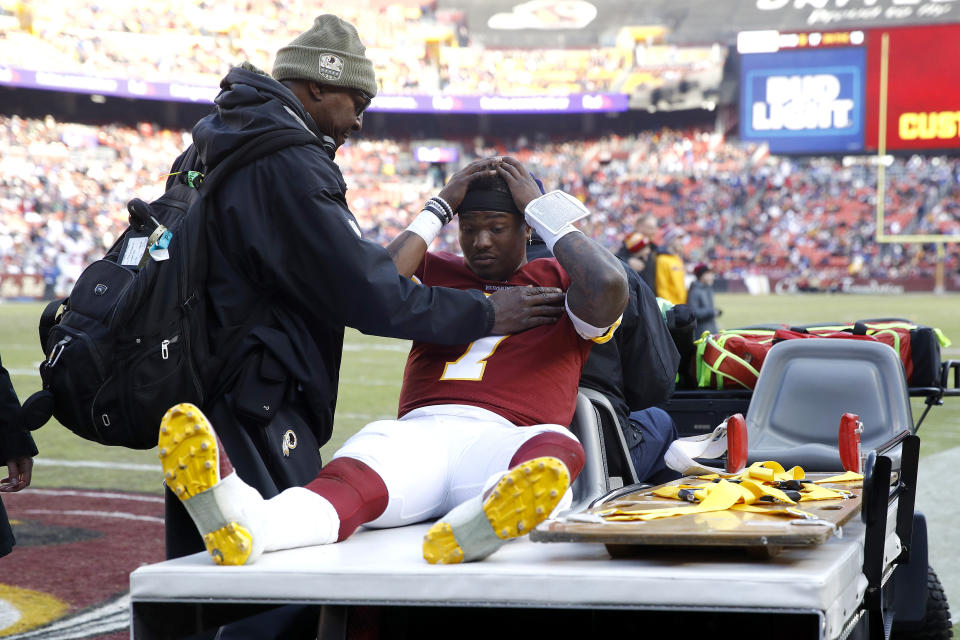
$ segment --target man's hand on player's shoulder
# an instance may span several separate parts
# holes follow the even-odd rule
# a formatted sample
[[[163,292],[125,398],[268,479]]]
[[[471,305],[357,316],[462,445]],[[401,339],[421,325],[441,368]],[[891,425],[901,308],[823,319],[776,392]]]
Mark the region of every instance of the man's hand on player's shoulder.
[[[499,290],[488,296],[495,310],[495,319],[492,331],[493,335],[503,335],[515,333],[535,327],[556,322],[564,312],[564,292],[558,288],[525,286]]]

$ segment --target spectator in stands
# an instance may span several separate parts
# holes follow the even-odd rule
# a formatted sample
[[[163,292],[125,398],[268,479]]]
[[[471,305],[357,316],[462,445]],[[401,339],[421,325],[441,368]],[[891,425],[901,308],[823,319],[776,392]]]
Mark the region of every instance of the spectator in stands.
[[[695,280],[691,283],[688,293],[687,305],[692,309],[697,321],[696,334],[698,338],[705,331],[712,333],[718,333],[718,328],[716,322],[716,318],[722,315],[722,310],[716,308],[714,304],[714,294],[713,287],[715,275],[711,268],[705,263],[698,263],[693,270]]]
[[[653,255],[650,238],[642,233],[638,232],[634,232],[625,238],[622,245],[615,255],[626,262],[630,268],[640,276],[643,277],[644,272]]]
[[[683,247],[686,237],[686,233],[682,227],[674,225],[669,228],[664,232],[662,246],[656,258],[656,295],[675,305],[686,303],[687,291],[685,280],[686,275],[683,257]]]
[[[17,492],[29,486],[32,478],[33,457],[37,455],[37,449],[29,432],[25,430],[22,421],[20,404],[8,372],[0,362],[0,465],[6,466],[8,471],[7,476],[0,481],[0,492]],[[15,541],[2,501],[0,501],[0,557],[7,555],[12,551]]]

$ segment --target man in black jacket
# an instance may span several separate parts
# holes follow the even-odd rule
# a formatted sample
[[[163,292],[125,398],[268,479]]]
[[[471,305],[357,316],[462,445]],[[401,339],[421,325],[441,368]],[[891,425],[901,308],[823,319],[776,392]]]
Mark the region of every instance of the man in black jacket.
[[[38,453],[31,435],[23,428],[21,416],[21,407],[7,370],[0,364],[0,466],[6,465],[8,471],[7,476],[0,481],[0,492],[15,492],[25,488],[31,483],[33,457]],[[0,558],[10,553],[15,542],[2,501],[0,501]]]
[[[607,397],[616,413],[640,481],[666,481],[677,475],[666,469],[662,456],[677,435],[676,428],[669,416],[656,406],[666,400],[674,390],[680,355],[652,291],[634,270],[628,267],[625,271],[628,278],[629,299],[619,327],[612,340],[593,346],[581,374],[580,386],[598,391]],[[551,256],[550,250],[536,234],[527,248],[528,260]]]
[[[208,297],[213,328],[209,337],[215,353],[243,333],[242,341],[217,379],[215,399],[204,408],[214,422],[239,475],[268,499],[287,487],[303,485],[314,477],[322,466],[317,449],[331,437],[345,326],[370,334],[448,344],[466,343],[490,334],[512,333],[557,320],[562,312],[562,295],[558,289],[536,288],[498,292],[488,298],[481,293],[420,286],[400,276],[386,249],[365,239],[346,202],[344,178],[333,159],[337,148],[362,127],[363,113],[378,90],[373,69],[355,28],[334,15],[321,15],[310,28],[277,53],[271,77],[248,64],[233,69],[222,79],[215,112],[199,121],[193,130],[194,144],[176,162],[172,171],[208,170],[247,141],[266,132],[299,129],[313,133],[321,144],[292,146],[243,166],[221,183],[207,208],[209,272]],[[202,540],[177,499],[167,491],[167,557],[176,557],[204,549]],[[449,204],[433,197],[424,207],[441,224],[452,216]]]

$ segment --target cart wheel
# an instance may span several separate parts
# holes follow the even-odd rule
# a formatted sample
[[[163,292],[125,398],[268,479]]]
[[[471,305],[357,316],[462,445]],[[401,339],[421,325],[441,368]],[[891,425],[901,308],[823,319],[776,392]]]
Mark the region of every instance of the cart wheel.
[[[947,600],[942,586],[933,568],[928,565],[927,574],[927,587],[928,593],[924,618],[919,626],[914,629],[898,629],[895,621],[890,640],[947,640],[953,637],[950,614]]]

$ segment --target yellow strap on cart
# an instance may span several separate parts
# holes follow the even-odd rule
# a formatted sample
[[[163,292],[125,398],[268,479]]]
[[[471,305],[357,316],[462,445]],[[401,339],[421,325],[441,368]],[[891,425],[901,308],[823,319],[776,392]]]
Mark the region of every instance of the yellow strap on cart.
[[[809,501],[826,500],[841,498],[852,496],[849,492],[844,492],[819,486],[820,485],[812,484],[806,484],[804,489],[801,493],[801,502]]]
[[[805,480],[805,473],[802,467],[796,466],[788,470],[784,470],[783,466],[774,461],[758,461],[738,474],[708,474],[697,477],[702,480],[713,480],[721,478],[742,480],[749,479],[769,482],[791,480]]]
[[[848,471],[843,474],[819,480],[813,481],[817,484],[851,482],[863,480],[863,475],[852,471]]]
[[[690,484],[668,485],[654,489],[653,494],[662,498],[679,499],[681,490],[689,490],[698,503],[690,506],[644,509],[609,507],[596,512],[608,521],[643,521],[689,514],[730,510],[789,516],[794,518],[817,519],[812,515],[794,507],[774,509],[754,505],[768,495],[775,503],[791,505],[798,504],[784,492],[768,483],[805,479],[805,472],[799,465],[787,470],[775,461],[756,462],[739,474],[708,474],[698,479],[713,481],[706,484]],[[850,492],[828,488],[818,485],[830,482],[848,482],[862,480],[862,474],[847,472],[840,475],[813,482],[804,483],[800,498],[800,502],[809,501],[839,499],[851,496]]]
[[[647,509],[636,510],[612,508],[600,511],[599,515],[610,521],[628,521],[637,520],[644,521],[673,516],[716,511],[724,511],[729,509],[741,499],[742,495],[737,485],[724,481],[705,487],[705,496],[699,504],[673,508]]]

